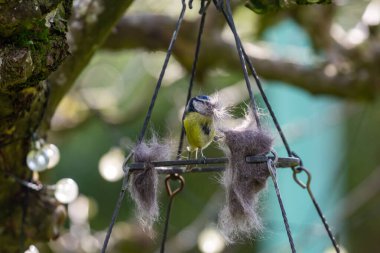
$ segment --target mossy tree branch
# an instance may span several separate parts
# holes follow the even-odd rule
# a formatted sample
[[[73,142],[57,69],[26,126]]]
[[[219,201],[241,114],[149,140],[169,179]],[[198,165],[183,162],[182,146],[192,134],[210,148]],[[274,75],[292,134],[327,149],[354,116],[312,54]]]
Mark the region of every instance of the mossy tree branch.
[[[122,16],[133,0],[119,1],[114,0],[106,1],[99,1],[93,1],[87,6],[84,5],[74,6],[74,13],[70,21],[69,30],[69,39],[71,54],[58,69],[47,79],[51,87],[51,95],[43,123],[44,123],[43,129],[47,128],[58,104],[63,97],[71,87],[76,79],[89,62],[94,53],[102,44],[111,32],[113,27]]]
[[[380,80],[374,68],[380,60],[379,54],[375,52],[377,47],[368,45],[365,53],[355,48],[348,50],[332,38],[325,35],[322,43],[320,37],[316,36],[318,48],[326,50],[329,55],[324,62],[310,66],[306,66],[288,60],[280,59],[266,49],[247,44],[252,49],[247,51],[259,75],[268,80],[283,81],[293,86],[301,88],[314,94],[328,95],[355,100],[369,100],[379,95],[380,87]],[[107,50],[115,50],[141,48],[152,51],[160,50],[164,51],[170,39],[171,32],[175,24],[175,20],[163,15],[140,14],[125,16],[116,27],[115,32],[111,34],[102,47]],[[201,79],[208,71],[221,66],[226,69],[240,71],[240,64],[234,44],[221,36],[223,27],[219,26],[212,30],[204,33],[202,48],[197,74]],[[198,23],[186,21],[183,25],[182,31],[178,39],[174,52],[175,57],[186,69],[190,71],[193,55],[191,49],[195,43]],[[330,73],[325,69],[329,64],[337,73]],[[323,20],[323,28],[330,29],[327,21]],[[340,67],[341,62],[345,66],[350,65],[349,71]],[[366,55],[373,55],[369,63]],[[303,22],[309,22],[304,18]],[[325,11],[331,12],[330,8]],[[371,68],[367,65],[374,66]],[[316,12],[312,9],[308,10]],[[337,63],[336,59],[340,59]]]

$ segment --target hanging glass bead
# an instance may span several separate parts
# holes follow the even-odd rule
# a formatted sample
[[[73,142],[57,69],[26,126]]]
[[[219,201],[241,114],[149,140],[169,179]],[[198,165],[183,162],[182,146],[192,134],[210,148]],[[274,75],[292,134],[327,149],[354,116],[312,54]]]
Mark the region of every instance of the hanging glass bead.
[[[49,169],[55,167],[58,163],[60,159],[60,154],[59,150],[57,146],[53,144],[45,144],[42,148],[42,150],[47,156],[49,160],[47,167]]]
[[[39,172],[44,170],[47,168],[49,161],[49,160],[48,156],[43,152],[41,150],[37,150],[33,149],[28,153],[26,161],[27,165],[28,166],[30,170]]]
[[[56,199],[60,202],[64,204],[68,204],[76,199],[79,193],[78,185],[77,184],[73,179],[67,178],[63,178],[56,183],[56,187],[55,192],[54,194]]]

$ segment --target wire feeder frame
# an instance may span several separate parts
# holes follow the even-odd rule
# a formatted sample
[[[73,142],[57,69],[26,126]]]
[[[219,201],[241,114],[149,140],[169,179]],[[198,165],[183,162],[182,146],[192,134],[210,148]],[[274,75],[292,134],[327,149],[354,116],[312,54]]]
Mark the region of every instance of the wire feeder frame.
[[[292,151],[279,123],[268,99],[263,89],[259,78],[243,46],[236,30],[232,15],[232,12],[229,0],[212,0],[216,8],[221,12],[234,36],[236,46],[242,67],[243,73],[250,99],[250,103],[253,110],[257,125],[260,129],[261,126],[256,104],[249,79],[247,65],[254,79],[282,141],[288,154],[288,157],[277,157],[276,153],[272,152],[274,156],[250,156],[246,157],[246,163],[267,163],[269,172],[272,178],[276,192],[292,252],[296,252],[290,228],[282,201],[277,181],[276,168],[290,167],[293,171],[293,177],[296,183],[308,191],[310,197],[322,221],[336,252],[340,252],[339,247],[315,198],[310,188],[311,178],[310,172],[303,167],[302,160]],[[163,236],[161,244],[160,253],[164,253],[171,210],[174,197],[183,189],[185,183],[183,178],[180,174],[191,172],[191,173],[202,172],[219,172],[225,169],[223,165],[228,162],[228,158],[212,158],[196,160],[180,160],[182,151],[184,133],[184,129],[182,124],[176,160],[174,161],[157,161],[151,163],[155,168],[159,174],[168,174],[165,180],[165,183],[169,199],[166,216]],[[181,0],[182,8],[176,24],[158,80],[140,133],[138,139],[137,143],[141,143],[144,138],[167,66],[183,20],[186,9],[186,0]],[[101,252],[105,253],[108,245],[109,240],[123,200],[127,189],[129,174],[136,171],[145,169],[145,163],[134,163],[128,164],[134,152],[130,152],[123,163],[124,177],[122,186],[103,245]],[[201,6],[200,10],[201,18],[192,68],[186,103],[186,105],[191,97],[195,74],[200,50],[201,42],[207,9],[212,1],[210,0],[201,0]],[[308,176],[306,185],[298,179],[297,174],[305,172]],[[170,181],[177,181],[181,184],[174,190],[171,189]],[[198,165],[190,170],[191,171],[181,168],[189,165]],[[189,7],[191,10],[193,0],[188,0]],[[167,169],[161,167],[172,167]]]

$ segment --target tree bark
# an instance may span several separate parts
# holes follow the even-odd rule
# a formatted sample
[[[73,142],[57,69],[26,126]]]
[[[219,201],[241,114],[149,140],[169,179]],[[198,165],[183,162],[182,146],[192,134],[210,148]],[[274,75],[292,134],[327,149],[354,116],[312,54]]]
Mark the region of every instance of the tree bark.
[[[24,252],[24,244],[56,237],[58,232],[57,227],[61,224],[64,213],[62,207],[55,199],[48,196],[46,192],[31,192],[14,181],[14,177],[30,180],[31,172],[26,166],[25,158],[31,146],[31,139],[39,125],[46,107],[49,91],[49,87],[42,81],[61,64],[64,59],[69,53],[65,35],[66,29],[66,23],[71,11],[71,0],[59,1],[28,1],[24,2],[14,1],[0,4],[0,108],[0,171],[0,206],[3,207],[0,213],[0,252]],[[21,241],[25,238],[25,242]]]
[[[60,100],[69,89],[82,70],[87,64],[95,51],[107,36],[118,19],[122,16],[133,0],[121,1],[79,1],[78,6],[74,6],[71,16],[72,0],[53,0],[49,1],[39,0],[37,1],[0,1],[0,161],[0,205],[2,209],[0,213],[0,252],[10,253],[17,252],[24,252],[25,246],[38,241],[45,241],[56,238],[59,234],[59,227],[64,222],[65,212],[63,206],[46,191],[34,191],[21,186],[16,180],[30,180],[33,174],[26,165],[26,156],[31,147],[34,136],[45,137],[53,114]],[[71,30],[66,34],[68,26]]]

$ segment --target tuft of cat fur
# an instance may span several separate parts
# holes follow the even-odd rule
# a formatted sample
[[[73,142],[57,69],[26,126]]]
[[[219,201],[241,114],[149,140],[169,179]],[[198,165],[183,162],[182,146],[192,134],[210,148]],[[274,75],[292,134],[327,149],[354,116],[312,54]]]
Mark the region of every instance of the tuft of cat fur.
[[[229,243],[241,239],[247,238],[262,232],[263,226],[258,211],[258,193],[265,187],[267,178],[270,176],[266,163],[256,164],[250,164],[246,162],[246,156],[267,154],[271,149],[273,143],[273,139],[269,133],[258,128],[252,116],[248,115],[246,120],[241,125],[234,128],[221,130],[224,136],[222,146],[225,153],[229,160],[228,164],[221,181],[226,191],[226,203],[219,215],[219,227]]]
[[[153,234],[152,228],[155,221],[157,221],[159,216],[159,210],[157,198],[158,188],[158,174],[151,162],[163,160],[169,160],[171,156],[171,145],[168,143],[160,143],[155,136],[150,141],[146,142],[144,141],[138,144],[134,149],[134,162],[141,162],[145,163],[145,170],[132,173],[130,176],[129,191],[132,199],[136,204],[136,215],[141,225],[144,230]]]
[[[210,101],[207,105],[206,110],[206,115],[211,116],[212,116],[214,120],[221,120],[226,118],[230,116],[228,111],[226,107],[221,103],[218,93],[216,93],[211,96],[210,97]]]

